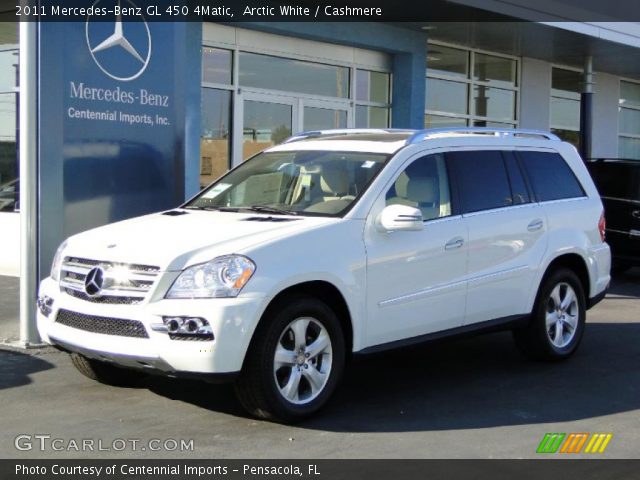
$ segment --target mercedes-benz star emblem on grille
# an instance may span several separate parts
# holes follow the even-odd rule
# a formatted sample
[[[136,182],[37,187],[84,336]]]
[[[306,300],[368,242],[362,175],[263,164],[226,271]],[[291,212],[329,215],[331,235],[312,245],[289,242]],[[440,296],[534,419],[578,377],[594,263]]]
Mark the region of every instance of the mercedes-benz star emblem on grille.
[[[104,282],[104,270],[100,267],[93,267],[88,273],[85,278],[84,284],[84,288],[87,295],[91,297],[95,297],[99,296]]]

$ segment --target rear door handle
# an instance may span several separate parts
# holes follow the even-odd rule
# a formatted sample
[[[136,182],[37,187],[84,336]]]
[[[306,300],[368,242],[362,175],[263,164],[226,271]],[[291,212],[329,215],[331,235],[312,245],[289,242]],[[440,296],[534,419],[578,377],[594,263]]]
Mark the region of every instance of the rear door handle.
[[[445,250],[451,250],[460,248],[463,246],[464,242],[463,238],[459,237],[456,237],[447,242],[445,246]]]
[[[640,210],[634,210],[636,211],[632,211],[631,215],[635,218],[640,218]]]
[[[543,221],[540,219],[536,219],[532,221],[531,221],[528,226],[527,228],[529,232],[533,232],[539,230],[543,227]]]

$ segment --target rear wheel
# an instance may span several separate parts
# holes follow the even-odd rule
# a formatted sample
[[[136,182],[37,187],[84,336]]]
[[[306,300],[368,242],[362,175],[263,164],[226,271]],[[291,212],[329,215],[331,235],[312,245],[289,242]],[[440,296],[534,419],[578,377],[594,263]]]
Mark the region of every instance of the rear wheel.
[[[553,272],[543,281],[536,299],[531,320],[526,327],[514,330],[514,338],[517,346],[527,356],[535,359],[546,360],[562,360],[571,356],[578,347],[584,331],[586,314],[584,290],[580,281],[572,270],[561,268]]]
[[[344,368],[345,356],[345,345],[340,323],[334,312],[323,302],[308,296],[298,296],[287,301],[264,319],[256,332],[242,372],[235,386],[237,396],[244,408],[254,416],[272,421],[294,422],[317,412],[328,400],[335,389]]]
[[[91,379],[107,385],[127,387],[137,386],[146,376],[146,374],[131,369],[119,368],[108,363],[102,361],[91,359],[77,353],[71,353],[71,360],[76,369],[85,376]]]

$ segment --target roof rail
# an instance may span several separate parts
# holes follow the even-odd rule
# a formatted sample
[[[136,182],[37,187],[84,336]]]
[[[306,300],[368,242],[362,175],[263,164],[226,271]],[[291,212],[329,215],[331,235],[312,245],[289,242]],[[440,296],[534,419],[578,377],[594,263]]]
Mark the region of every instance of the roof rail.
[[[283,143],[289,143],[310,138],[318,138],[328,136],[353,135],[362,134],[375,134],[398,133],[415,133],[415,130],[401,129],[358,129],[354,128],[348,129],[337,129],[317,130],[301,132],[286,139]]]
[[[419,131],[407,139],[406,143],[407,145],[419,143],[429,138],[435,138],[450,135],[489,135],[499,137],[540,137],[547,140],[556,141],[560,141],[560,138],[553,134],[548,132],[538,130],[518,129],[506,129],[486,127],[465,127],[461,128],[444,128],[430,129]]]

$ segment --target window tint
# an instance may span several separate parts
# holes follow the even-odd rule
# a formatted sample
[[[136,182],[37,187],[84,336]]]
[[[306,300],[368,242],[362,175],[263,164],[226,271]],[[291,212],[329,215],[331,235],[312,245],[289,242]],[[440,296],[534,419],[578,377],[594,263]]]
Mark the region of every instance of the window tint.
[[[560,154],[555,153],[543,152],[522,151],[518,152],[530,181],[535,195],[538,201],[546,201],[571,198],[581,197],[585,195],[581,186],[573,173]]]
[[[411,163],[398,177],[386,195],[386,205],[400,204],[420,208],[424,221],[451,215],[451,205],[448,178],[443,154],[434,154],[419,159]]]
[[[508,175],[511,186],[513,204],[516,205],[530,203],[531,201],[529,193],[519,165],[516,158],[512,152],[503,152]]]
[[[462,212],[467,213],[513,205],[513,201],[503,158],[500,151],[461,151],[459,152],[451,152],[447,154],[455,166],[457,183],[460,197]]]

